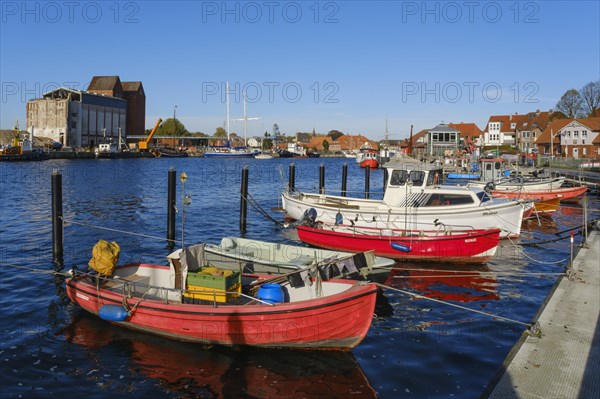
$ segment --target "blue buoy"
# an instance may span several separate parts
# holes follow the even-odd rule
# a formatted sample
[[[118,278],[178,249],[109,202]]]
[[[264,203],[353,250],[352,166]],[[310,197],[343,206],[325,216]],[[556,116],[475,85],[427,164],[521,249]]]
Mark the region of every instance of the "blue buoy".
[[[104,305],[99,309],[99,314],[100,318],[107,321],[116,322],[125,321],[129,316],[128,312],[123,306],[119,305]]]
[[[393,249],[398,250],[404,252],[411,252],[411,248],[407,246],[397,243],[393,243],[393,242],[390,244]]]
[[[282,303],[284,302],[284,295],[282,287],[278,284],[263,284],[259,289],[257,293],[257,297],[262,300],[271,304]]]

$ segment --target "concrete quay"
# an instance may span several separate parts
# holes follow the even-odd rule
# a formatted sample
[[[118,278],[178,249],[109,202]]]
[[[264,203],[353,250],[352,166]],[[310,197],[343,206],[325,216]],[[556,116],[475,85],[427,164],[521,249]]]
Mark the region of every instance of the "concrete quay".
[[[600,311],[600,232],[594,230],[589,236],[586,244],[580,249],[573,262],[573,274],[571,278],[562,277],[546,300],[546,307],[542,306],[537,320],[541,329],[541,337],[529,335],[519,341],[504,362],[503,371],[496,384],[490,388],[489,398],[496,399],[518,398],[523,399],[535,398],[586,399],[600,398],[600,325],[598,324]]]

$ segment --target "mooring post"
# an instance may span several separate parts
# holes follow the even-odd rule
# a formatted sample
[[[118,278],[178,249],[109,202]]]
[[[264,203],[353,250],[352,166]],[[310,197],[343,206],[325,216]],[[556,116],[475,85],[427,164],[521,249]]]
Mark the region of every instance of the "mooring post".
[[[64,253],[63,227],[62,185],[62,174],[60,170],[54,169],[52,174],[51,181],[52,207],[52,227],[53,249],[53,262],[56,266],[61,268],[63,267]]]
[[[384,194],[386,192],[387,182],[389,177],[389,173],[387,168],[383,168],[383,190]]]
[[[365,199],[369,199],[370,183],[370,166],[368,165],[366,165],[365,170]]]
[[[240,228],[241,232],[245,232],[247,223],[247,208],[248,186],[248,181],[249,171],[247,166],[242,167],[242,174],[240,196]]]
[[[347,181],[348,167],[347,163],[344,163],[343,166],[342,175],[342,179],[341,196],[344,196],[344,198],[347,194]]]
[[[289,180],[288,187],[290,192],[294,191],[295,189],[295,166],[293,162],[289,164]]]
[[[171,166],[168,172],[168,199],[167,222],[167,235],[168,245],[171,251],[174,247],[175,243],[175,235],[176,213],[176,170]]]
[[[321,163],[319,169],[319,192],[322,194],[326,193],[325,192],[325,167],[323,163]]]

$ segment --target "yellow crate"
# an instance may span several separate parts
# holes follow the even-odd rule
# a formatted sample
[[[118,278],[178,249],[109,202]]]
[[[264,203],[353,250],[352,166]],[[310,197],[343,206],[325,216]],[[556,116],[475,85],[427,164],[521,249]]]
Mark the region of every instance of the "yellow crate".
[[[216,301],[222,303],[226,302],[234,298],[239,297],[239,293],[241,293],[241,283],[238,283],[226,290],[210,288],[200,286],[188,285],[186,290],[189,290],[184,293],[184,297],[196,300]],[[192,291],[197,291],[199,292],[189,292]]]

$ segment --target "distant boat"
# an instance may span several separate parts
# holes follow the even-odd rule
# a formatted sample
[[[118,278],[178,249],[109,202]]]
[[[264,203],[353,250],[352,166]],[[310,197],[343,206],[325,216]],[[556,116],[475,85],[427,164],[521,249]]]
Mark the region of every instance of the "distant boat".
[[[375,150],[368,150],[366,151],[361,153],[360,156],[360,167],[362,168],[366,168],[367,166],[371,169],[375,169],[379,167],[378,154]]]
[[[543,201],[558,198],[562,201],[573,199],[582,195],[587,191],[587,186],[582,186],[580,187],[562,187],[553,189],[531,190],[522,189],[508,190],[491,190],[492,196],[500,198],[523,199]]]
[[[292,158],[307,157],[306,149],[297,143],[288,143],[287,145],[287,149],[279,149],[278,152],[280,157],[285,158]]]
[[[254,156],[255,159],[264,160],[273,159],[273,156],[269,154],[265,153],[260,153]]]
[[[178,148],[166,147],[162,147],[160,148],[156,148],[154,152],[155,157],[177,157],[179,158],[184,157],[188,157],[188,155],[186,151]]]
[[[246,147],[231,147],[229,142],[229,140],[225,146],[217,147],[212,147],[202,155],[206,158],[254,158],[260,152],[257,150],[250,150]]]
[[[118,152],[118,144],[114,142],[110,141],[108,142],[99,144],[95,151],[95,157],[98,158],[111,158],[115,156]]]

